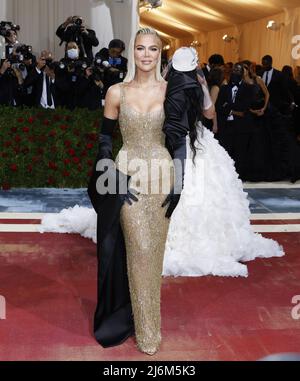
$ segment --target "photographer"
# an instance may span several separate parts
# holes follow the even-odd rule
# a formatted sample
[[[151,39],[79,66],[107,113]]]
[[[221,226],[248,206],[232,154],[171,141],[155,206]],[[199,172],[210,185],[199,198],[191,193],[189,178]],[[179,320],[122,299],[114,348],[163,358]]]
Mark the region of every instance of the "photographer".
[[[103,71],[104,94],[104,98],[108,89],[113,85],[117,83],[123,82],[124,79],[127,73],[127,66],[128,60],[121,55],[125,49],[125,43],[118,39],[113,39],[109,44],[109,48],[103,48],[100,52],[96,54],[96,58],[101,59],[101,67]]]
[[[0,35],[5,38],[5,57],[9,62],[11,64],[11,68],[18,68],[18,76],[20,71],[24,80],[35,65],[36,59],[32,52],[32,47],[28,45],[19,44],[18,39],[18,31],[20,31],[20,26],[16,25],[11,22],[1,21],[0,24]],[[23,95],[23,99],[22,104],[28,106],[32,106],[32,98],[31,90],[32,89],[28,88]]]
[[[55,72],[56,74],[56,93],[59,100],[59,105],[72,110],[77,107],[84,107],[83,103],[84,101],[84,96],[87,92],[90,86],[89,76],[92,74],[87,69],[90,67],[91,63],[87,58],[80,59],[79,54],[79,48],[76,42],[68,42],[65,58],[61,60]]]
[[[93,59],[93,53],[92,48],[98,46],[99,44],[95,31],[89,29],[85,26],[83,18],[79,16],[74,16],[68,18],[63,24],[58,27],[56,34],[61,40],[61,44],[64,42],[76,42],[79,47],[80,51],[80,59],[85,57],[92,61]]]
[[[32,71],[36,64],[36,57],[32,53],[32,47],[29,45],[25,45],[18,44],[14,48],[12,53],[7,57],[11,64],[17,67],[21,72],[23,79],[25,80],[28,74]],[[23,104],[29,107],[33,106],[32,105],[32,88],[25,88],[25,91],[23,100]]]
[[[24,91],[23,82],[24,82],[21,71],[16,65],[12,65],[8,60],[4,60],[2,64],[0,70],[0,104],[8,106],[19,106],[23,104]]]
[[[12,54],[15,47],[18,43],[17,39],[18,39],[17,33],[20,31],[20,26],[16,25],[11,22],[4,21],[0,21],[0,35],[4,37],[5,39],[5,54],[6,58],[7,58]]]
[[[13,54],[15,48],[18,43],[18,39],[17,32],[14,30],[8,30],[6,34],[5,40],[6,42],[5,51],[6,49],[6,58]]]
[[[86,69],[86,77],[89,82],[87,87],[83,95],[82,100],[80,107],[86,108],[90,110],[96,110],[102,108],[103,91],[104,85],[102,81],[102,74],[100,70],[97,66],[93,66]]]
[[[51,52],[45,50],[41,54],[40,58],[37,60],[35,68],[33,68],[26,78],[24,84],[25,89],[31,89],[31,96],[32,102],[31,106],[41,107],[46,108],[54,109],[56,105],[55,96],[55,75],[54,70],[51,66],[53,60]]]

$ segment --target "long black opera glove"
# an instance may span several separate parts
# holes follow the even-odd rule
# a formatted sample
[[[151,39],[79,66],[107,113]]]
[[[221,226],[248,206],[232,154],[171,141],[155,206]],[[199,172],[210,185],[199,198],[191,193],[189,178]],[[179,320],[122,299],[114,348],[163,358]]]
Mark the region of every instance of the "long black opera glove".
[[[185,162],[187,153],[186,150],[186,138],[182,136],[178,141],[175,147],[173,147],[173,158],[175,173],[175,183],[173,188],[162,205],[162,207],[168,206],[167,211],[165,216],[170,219],[179,202],[184,185]]]
[[[122,203],[126,202],[131,206],[133,201],[137,202],[139,200],[135,197],[136,191],[129,189],[130,176],[127,175],[116,169],[113,159],[112,148],[113,134],[117,121],[104,117],[99,138],[99,144],[97,157],[93,167],[93,171],[88,188],[88,193],[94,208],[98,214],[99,206],[104,199],[103,197],[110,192],[110,188],[107,192],[107,186],[101,190],[97,185],[100,175],[105,175],[108,182],[113,185],[112,193],[116,192],[121,199]],[[102,185],[108,185],[107,182]]]
[[[166,118],[163,130],[166,136],[166,145],[174,161],[175,175],[175,183],[174,187],[162,205],[162,207],[168,206],[166,214],[167,219],[171,217],[179,202],[184,183],[184,179],[185,161],[187,153],[186,150],[186,138],[189,128],[188,116],[187,112],[188,104],[188,100],[184,89],[187,88],[198,86],[197,83],[181,73],[175,72],[173,76],[169,79],[167,94],[165,105]]]

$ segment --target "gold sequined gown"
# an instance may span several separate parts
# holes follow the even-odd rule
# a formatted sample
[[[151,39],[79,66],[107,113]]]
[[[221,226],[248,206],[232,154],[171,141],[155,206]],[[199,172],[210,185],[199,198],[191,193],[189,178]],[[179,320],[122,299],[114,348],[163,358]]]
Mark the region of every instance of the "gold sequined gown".
[[[152,355],[158,350],[161,340],[161,314],[160,310],[161,292],[161,281],[164,253],[169,224],[169,220],[165,216],[166,209],[161,206],[173,184],[172,161],[168,151],[165,147],[165,137],[162,130],[165,117],[163,107],[159,110],[145,114],[137,111],[126,103],[126,83],[120,85],[121,95],[119,123],[123,141],[123,146],[116,159],[116,167],[124,173],[125,155],[127,164],[133,161],[140,160],[147,164],[146,172],[141,171],[142,175],[138,184],[140,193],[138,197],[139,201],[130,205],[125,203],[121,209],[120,220],[125,240],[127,260],[127,267],[130,296],[133,314],[136,341],[139,350]],[[158,178],[156,173],[151,174],[151,159],[159,160],[167,171],[161,171]],[[159,180],[160,189],[151,195],[151,183],[158,183]],[[128,165],[127,175],[133,176],[134,171]],[[162,189],[162,180],[166,181]],[[147,177],[147,169],[150,177]]]

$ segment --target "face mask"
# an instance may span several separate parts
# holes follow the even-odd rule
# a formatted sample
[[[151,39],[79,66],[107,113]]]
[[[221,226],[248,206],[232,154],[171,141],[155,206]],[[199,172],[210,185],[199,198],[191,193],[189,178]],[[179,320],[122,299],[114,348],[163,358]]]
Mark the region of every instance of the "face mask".
[[[234,85],[238,85],[241,81],[242,79],[242,75],[236,73],[232,73],[230,79],[230,83],[232,83]]]
[[[71,60],[77,59],[79,58],[79,54],[78,49],[69,49],[67,52],[67,54],[68,58],[73,59]]]

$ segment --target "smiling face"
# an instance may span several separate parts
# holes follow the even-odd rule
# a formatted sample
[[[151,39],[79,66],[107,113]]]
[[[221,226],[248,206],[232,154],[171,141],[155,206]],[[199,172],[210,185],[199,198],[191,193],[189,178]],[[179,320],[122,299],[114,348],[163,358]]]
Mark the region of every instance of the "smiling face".
[[[144,72],[150,72],[156,69],[156,67],[158,64],[161,52],[161,43],[159,39],[154,35],[150,34],[146,35],[138,35],[135,44],[134,55],[136,67],[140,70]]]

